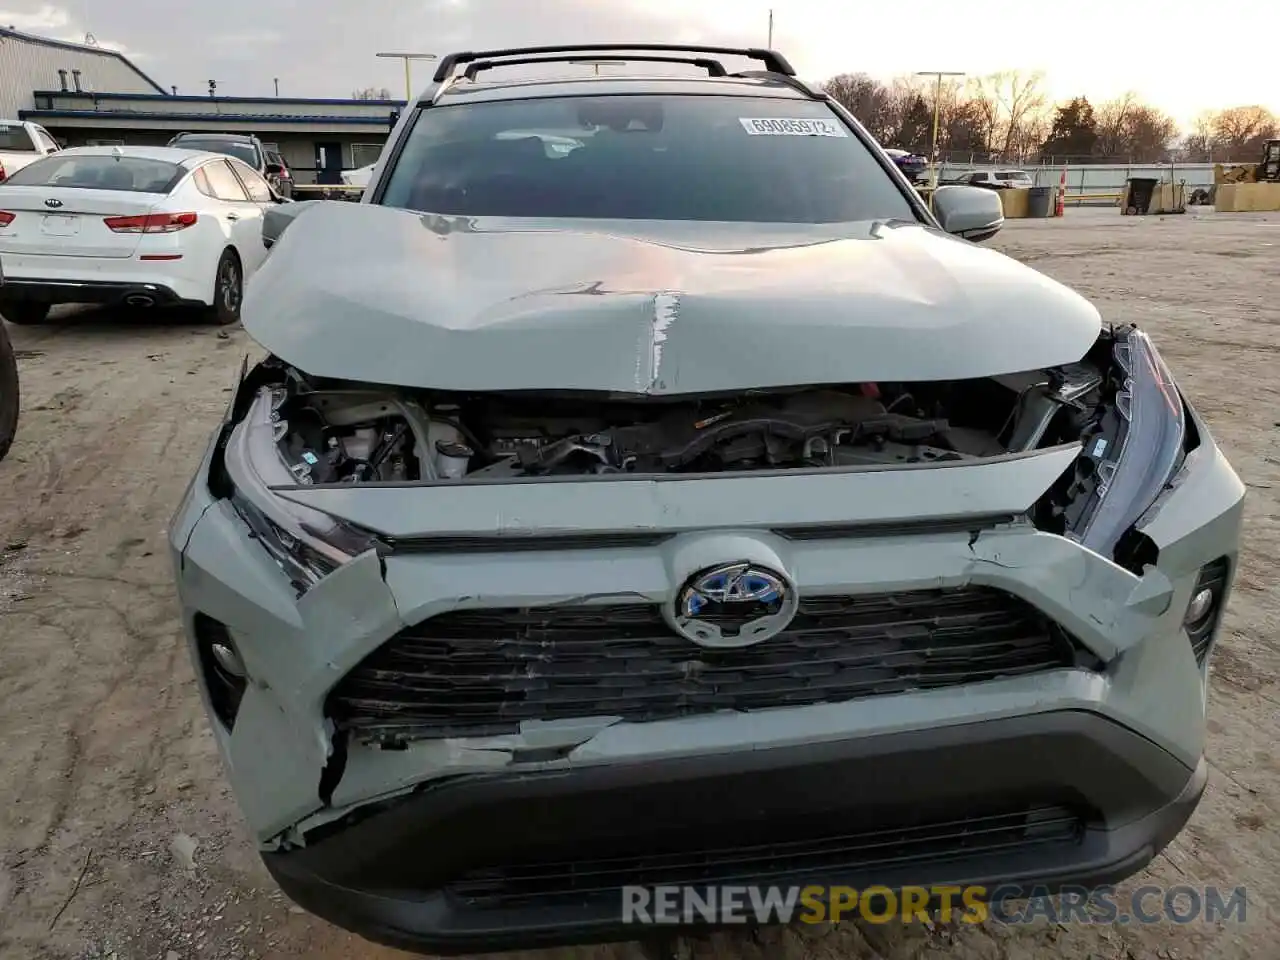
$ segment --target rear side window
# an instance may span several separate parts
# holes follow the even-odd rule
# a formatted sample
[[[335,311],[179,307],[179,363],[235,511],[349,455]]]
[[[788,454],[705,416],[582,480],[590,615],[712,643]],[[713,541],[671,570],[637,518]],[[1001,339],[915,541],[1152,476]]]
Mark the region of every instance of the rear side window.
[[[234,202],[244,202],[249,200],[245,190],[226,161],[214,161],[202,166],[196,178],[197,189],[216,199]]]
[[[0,123],[0,151],[21,152],[36,152],[36,146],[26,128],[20,125]]]
[[[17,171],[7,179],[6,183],[12,185],[62,187],[167,194],[186,172],[178,165],[163,161],[131,157],[99,156],[76,156],[63,153],[53,155],[37,161]]]
[[[910,203],[870,151],[824,103],[805,100],[715,96],[614,96],[548,98],[431,107],[419,111],[380,201],[384,205],[445,214],[484,216],[794,223],[812,224],[877,219],[917,219]]]
[[[1021,171],[1005,171],[997,174],[997,179],[1010,180],[1029,180],[1030,178],[1027,174]]]
[[[273,198],[271,189],[266,180],[255,171],[244,164],[237,164],[233,162],[231,166],[247,191],[250,199],[255,202],[264,203],[272,202]]]

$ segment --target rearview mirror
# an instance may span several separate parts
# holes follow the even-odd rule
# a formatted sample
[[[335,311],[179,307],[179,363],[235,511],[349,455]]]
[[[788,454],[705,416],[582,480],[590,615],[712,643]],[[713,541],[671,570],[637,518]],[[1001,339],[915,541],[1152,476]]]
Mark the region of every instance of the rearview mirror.
[[[996,234],[1003,226],[1004,220],[1002,203],[997,192],[967,185],[938,186],[933,196],[933,212],[940,226],[948,233],[976,242],[981,242]]]
[[[263,218],[262,231],[262,236],[264,247],[269,248],[278,240],[285,230],[293,220],[308,208],[310,204],[288,202],[278,204],[266,210]]]

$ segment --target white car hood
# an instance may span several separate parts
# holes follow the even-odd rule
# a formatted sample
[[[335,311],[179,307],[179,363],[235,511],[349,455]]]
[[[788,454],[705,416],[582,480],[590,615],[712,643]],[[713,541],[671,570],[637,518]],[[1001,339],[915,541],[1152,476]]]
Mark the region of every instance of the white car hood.
[[[414,213],[366,204],[313,201],[284,234],[249,285],[242,315],[245,328],[265,349],[311,375],[442,390],[586,390],[659,395],[824,383],[963,379],[1031,370],[1080,360],[1100,333],[1099,312],[1080,295],[1008,257],[919,224],[880,222],[814,227],[692,223],[485,220]]]

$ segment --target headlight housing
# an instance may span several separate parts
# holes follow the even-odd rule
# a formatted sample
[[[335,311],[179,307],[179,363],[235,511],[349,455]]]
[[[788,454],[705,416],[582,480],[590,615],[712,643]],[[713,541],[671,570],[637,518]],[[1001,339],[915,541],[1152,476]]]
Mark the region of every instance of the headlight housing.
[[[272,488],[309,482],[292,471],[282,454],[278,442],[289,426],[278,415],[286,396],[284,389],[261,388],[244,419],[231,432],[224,454],[225,469],[234,489],[230,501],[258,540],[279,564],[301,594],[346,562],[382,544],[374,535],[314,509],[289,501],[277,495]]]
[[[1139,522],[1180,469],[1186,451],[1187,427],[1185,406],[1168,369],[1145,333],[1133,327],[1116,332],[1112,346],[1114,398],[1098,429],[1085,438],[1082,456],[1093,462],[1095,483],[1089,506],[1068,536],[1103,556],[1112,557],[1126,532]]]

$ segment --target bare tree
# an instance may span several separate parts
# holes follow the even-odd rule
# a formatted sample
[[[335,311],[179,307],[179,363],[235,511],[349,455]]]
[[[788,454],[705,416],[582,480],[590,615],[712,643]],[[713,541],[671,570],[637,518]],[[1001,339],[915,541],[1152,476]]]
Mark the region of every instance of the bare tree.
[[[1121,97],[1103,104],[1096,111],[1098,137],[1095,146],[1095,153],[1100,159],[1120,161],[1158,162],[1169,158],[1171,144],[1178,132],[1176,122],[1162,111],[1141,102],[1135,93],[1129,92]]]
[[[996,74],[992,79],[996,98],[1004,114],[1003,144],[1002,153],[1007,157],[1024,155],[1043,140],[1046,134],[1049,109],[1043,86],[1044,75],[1039,72],[1027,74],[1014,70]]]
[[[1262,154],[1263,145],[1266,140],[1280,137],[1280,123],[1271,111],[1259,105],[1229,107],[1214,114],[1210,122],[1214,152],[1229,160],[1244,161],[1255,159]]]
[[[840,74],[827,81],[823,86],[825,91],[852,113],[877,140],[883,142],[887,135],[892,136],[896,122],[891,106],[889,92],[885,86],[864,73]]]
[[[353,91],[352,95],[352,99],[357,100],[391,100],[392,96],[390,90],[384,87],[381,88],[373,87]]]

